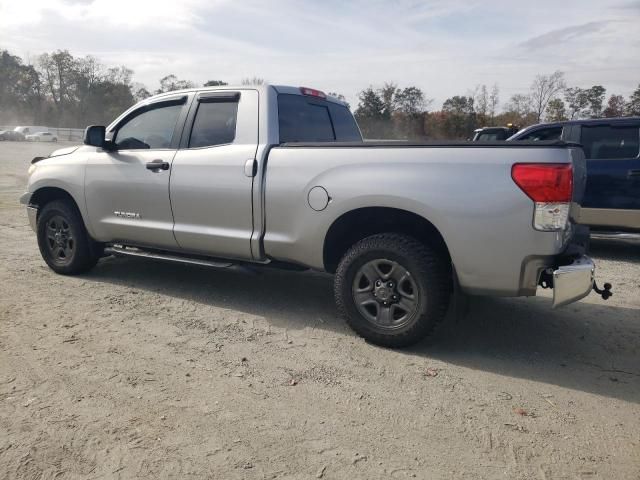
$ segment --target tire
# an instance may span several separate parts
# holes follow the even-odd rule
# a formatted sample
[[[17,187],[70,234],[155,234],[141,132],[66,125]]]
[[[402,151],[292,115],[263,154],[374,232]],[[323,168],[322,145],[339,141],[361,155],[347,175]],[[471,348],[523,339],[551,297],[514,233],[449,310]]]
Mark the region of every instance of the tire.
[[[81,216],[76,206],[68,200],[57,200],[46,204],[39,213],[37,223],[37,235],[39,248],[42,256],[49,267],[57,273],[65,275],[72,275],[86,272],[95,266],[100,256],[99,245],[90,238],[87,232]]]
[[[393,348],[404,347],[417,343],[430,333],[445,316],[449,303],[451,288],[451,270],[448,261],[440,251],[409,236],[392,233],[384,233],[368,237],[353,245],[342,258],[338,266],[334,281],[334,295],[339,312],[354,331],[373,344]]]

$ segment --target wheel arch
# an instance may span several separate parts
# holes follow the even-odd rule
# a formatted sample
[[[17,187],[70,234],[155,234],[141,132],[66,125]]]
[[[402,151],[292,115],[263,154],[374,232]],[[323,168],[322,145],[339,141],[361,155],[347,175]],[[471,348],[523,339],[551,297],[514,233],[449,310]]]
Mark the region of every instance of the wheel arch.
[[[77,210],[81,213],[78,203],[70,193],[64,189],[59,187],[45,186],[37,189],[31,196],[29,200],[29,204],[37,206],[39,213],[46,204],[56,200],[66,200],[71,202]]]
[[[323,246],[323,257],[324,267],[327,272],[335,273],[341,258],[352,245],[366,237],[380,233],[399,233],[411,236],[424,243],[436,248],[445,255],[449,264],[451,264],[451,255],[442,235],[435,225],[425,218],[411,211],[390,207],[363,207],[346,212],[336,219],[327,230]]]

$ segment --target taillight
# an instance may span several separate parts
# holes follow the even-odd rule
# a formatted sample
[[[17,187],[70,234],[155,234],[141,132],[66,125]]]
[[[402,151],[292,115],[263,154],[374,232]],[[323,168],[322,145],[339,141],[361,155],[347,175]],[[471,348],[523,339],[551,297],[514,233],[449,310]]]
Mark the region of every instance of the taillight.
[[[326,98],[326,94],[324,92],[314,89],[306,87],[300,87],[300,90],[303,95],[317,97],[325,99]]]
[[[543,231],[552,231],[561,230],[566,227],[568,219],[573,190],[573,173],[571,164],[515,164],[512,168],[512,177],[514,181],[535,203],[534,228]]]

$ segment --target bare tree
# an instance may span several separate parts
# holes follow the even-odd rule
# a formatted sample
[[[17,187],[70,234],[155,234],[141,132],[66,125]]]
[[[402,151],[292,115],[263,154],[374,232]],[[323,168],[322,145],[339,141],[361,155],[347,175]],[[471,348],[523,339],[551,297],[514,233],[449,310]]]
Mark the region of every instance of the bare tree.
[[[511,112],[521,117],[524,117],[532,111],[532,100],[529,95],[519,94],[515,94],[510,98],[509,102],[505,105],[505,109],[507,112]]]
[[[499,88],[497,83],[493,85],[491,92],[489,96],[488,109],[489,116],[492,121],[495,117],[497,109],[499,102]]]
[[[549,101],[557,97],[566,87],[564,79],[564,73],[559,70],[549,75],[537,75],[532,84],[530,90],[530,96],[532,103],[533,111],[536,115],[537,122],[541,121],[543,115],[547,108]]]
[[[257,86],[262,85],[266,83],[264,79],[256,76],[255,76],[251,78],[245,78],[241,80],[241,85],[250,86]]]
[[[474,99],[474,104],[475,112],[481,117],[481,121],[485,119],[488,113],[489,109],[489,94],[485,84],[476,86],[473,97]]]

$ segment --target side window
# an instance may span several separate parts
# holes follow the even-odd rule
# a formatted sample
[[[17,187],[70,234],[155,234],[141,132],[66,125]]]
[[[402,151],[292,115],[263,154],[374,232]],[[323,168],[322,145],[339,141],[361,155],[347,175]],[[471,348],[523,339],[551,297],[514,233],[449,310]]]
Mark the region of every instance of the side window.
[[[498,133],[482,133],[477,137],[476,141],[491,141],[502,140],[501,135]]]
[[[616,127],[608,125],[588,126],[583,125],[581,129],[581,140],[586,159],[613,159],[634,158],[638,156],[639,152],[640,130],[639,126],[632,126]]]
[[[280,140],[281,143],[288,142],[313,142],[334,141],[335,137],[328,108],[325,104],[327,102],[314,101],[300,95],[288,94],[280,94],[278,97],[278,105]]]
[[[238,107],[238,101],[209,101],[205,100],[199,102],[189,141],[188,147],[193,148],[204,147],[232,143],[235,137]]]
[[[533,141],[556,140],[560,140],[562,133],[562,127],[553,127],[547,128],[539,129],[529,133],[522,137],[518,138],[518,140],[523,141]]]
[[[116,147],[120,149],[161,149],[170,147],[177,120],[183,105],[174,103],[156,106],[149,109],[142,109],[140,113],[135,115],[120,126],[116,132],[114,139]]]

